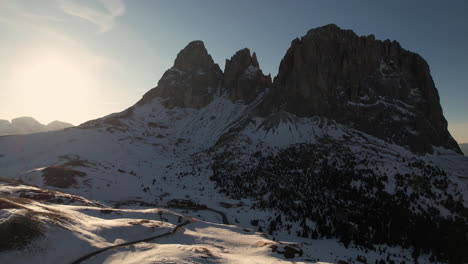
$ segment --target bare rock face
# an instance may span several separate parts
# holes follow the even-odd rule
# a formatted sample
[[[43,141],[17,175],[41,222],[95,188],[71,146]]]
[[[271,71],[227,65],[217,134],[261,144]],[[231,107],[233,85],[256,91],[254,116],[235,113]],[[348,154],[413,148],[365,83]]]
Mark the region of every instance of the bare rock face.
[[[430,74],[429,66],[421,56],[403,49],[397,42],[375,40],[373,35],[360,37],[350,30],[343,30],[335,25],[329,25],[310,30],[303,38],[294,40],[280,64],[278,76],[275,78],[273,91],[263,105],[263,113],[281,109],[300,116],[323,116],[391,142],[407,147],[413,151],[420,153],[432,152],[432,145],[452,149],[460,153],[460,148],[447,130],[447,122],[443,115],[438,93]]]
[[[214,63],[213,59],[208,53],[202,41],[191,41],[184,49],[179,52],[172,68],[166,71],[156,87],[145,94],[138,104],[145,104],[155,97],[159,97],[165,99],[165,105],[170,108],[179,107],[200,108],[208,104],[212,100],[214,95],[219,88],[222,80],[222,72],[218,65]]]
[[[255,53],[251,54],[249,49],[245,48],[235,53],[231,58],[226,60],[224,74],[223,85],[223,89],[227,91],[229,98],[233,101],[241,101],[247,103],[252,102],[257,96],[259,94],[272,86],[271,76],[265,76],[261,70]]]

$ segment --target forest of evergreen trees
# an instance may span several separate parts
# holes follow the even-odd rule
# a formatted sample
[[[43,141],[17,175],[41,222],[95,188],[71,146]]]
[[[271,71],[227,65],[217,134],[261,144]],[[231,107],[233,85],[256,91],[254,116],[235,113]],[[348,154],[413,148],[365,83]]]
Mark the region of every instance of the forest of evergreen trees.
[[[291,230],[291,225],[286,222],[298,222],[302,229],[296,235],[313,239],[337,237],[346,247],[351,243],[369,248],[382,244],[412,248],[414,258],[423,253],[430,254],[433,260],[448,261],[452,263],[461,263],[468,260],[468,210],[464,207],[461,193],[452,191],[453,185],[443,171],[424,162],[420,161],[401,159],[407,167],[411,168],[412,174],[400,174],[376,165],[376,160],[380,159],[385,162],[383,157],[357,158],[349,149],[335,144],[323,145],[298,144],[281,151],[276,155],[263,156],[260,152],[251,155],[248,161],[239,162],[232,159],[231,155],[220,155],[215,159],[212,178],[223,192],[236,199],[251,197],[257,201],[256,207],[277,209],[278,214],[270,223],[266,231],[273,234],[277,230]]]

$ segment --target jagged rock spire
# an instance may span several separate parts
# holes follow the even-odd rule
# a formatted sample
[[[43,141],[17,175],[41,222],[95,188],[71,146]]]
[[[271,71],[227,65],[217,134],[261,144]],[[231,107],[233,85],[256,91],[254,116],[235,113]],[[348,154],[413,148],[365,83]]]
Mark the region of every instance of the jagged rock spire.
[[[208,53],[203,42],[198,40],[191,42],[183,49],[179,52],[175,60],[173,67],[165,72],[163,76],[159,82],[157,87],[149,91],[138,104],[143,104],[148,102],[157,97],[165,99],[164,103],[168,108],[179,107],[200,108],[208,104],[213,98],[222,81],[222,72],[218,65],[214,63],[213,59]]]
[[[209,70],[217,67],[212,58],[208,53],[205,47],[203,42],[199,40],[191,42],[183,49],[179,52],[175,60],[173,67],[180,70],[184,71],[201,70]]]
[[[223,89],[228,92],[230,99],[234,101],[240,100],[246,103],[248,103],[255,99],[257,96],[267,88],[271,87],[272,84],[270,76],[265,76],[261,70],[255,53],[251,54],[249,49],[245,48],[236,52],[231,58],[226,60],[223,81]]]

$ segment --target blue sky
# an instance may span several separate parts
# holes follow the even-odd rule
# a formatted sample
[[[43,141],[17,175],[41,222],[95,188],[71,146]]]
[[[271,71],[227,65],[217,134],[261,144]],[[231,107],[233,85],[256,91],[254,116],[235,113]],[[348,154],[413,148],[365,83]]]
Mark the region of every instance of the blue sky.
[[[360,35],[374,34],[378,39],[397,40],[405,48],[420,54],[428,61],[435,82],[440,94],[442,106],[452,134],[459,142],[468,142],[468,50],[468,1],[455,0],[451,1],[338,1],[334,0],[318,1],[291,0],[287,1],[169,0],[131,0],[0,0],[0,57],[0,71],[4,78],[0,78],[0,119],[9,119],[26,114],[46,123],[56,119],[78,123],[124,109],[138,100],[146,91],[155,86],[165,70],[171,67],[176,55],[190,40],[202,39],[213,58],[223,69],[225,59],[233,55],[235,51],[247,47],[256,52],[264,72],[276,75],[280,61],[293,39],[304,35],[309,29],[331,23],[346,29],[351,29]]]

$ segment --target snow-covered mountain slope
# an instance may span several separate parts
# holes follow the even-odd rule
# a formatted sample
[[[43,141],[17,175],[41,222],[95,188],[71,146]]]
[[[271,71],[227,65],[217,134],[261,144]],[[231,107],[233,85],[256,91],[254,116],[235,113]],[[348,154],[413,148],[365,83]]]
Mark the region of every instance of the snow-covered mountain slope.
[[[380,116],[387,121],[365,127],[334,119],[332,114],[313,112],[309,105],[302,105],[311,111],[306,114],[296,111],[301,108],[300,101],[292,88],[285,94],[278,94],[284,87],[261,72],[256,57],[247,50],[241,50],[232,57],[223,74],[199,40],[191,43],[179,53],[173,67],[166,72],[156,88],[152,89],[136,104],[126,110],[62,131],[5,137],[0,137],[0,172],[3,177],[20,181],[45,189],[53,189],[75,195],[115,209],[121,215],[107,214],[120,223],[130,214],[141,216],[142,212],[154,213],[165,208],[169,214],[198,219],[195,223],[184,226],[184,230],[153,244],[138,244],[131,250],[121,248],[98,255],[90,261],[128,262],[148,259],[157,263],[213,263],[281,263],[287,256],[275,254],[288,243],[299,244],[303,254],[293,254],[291,261],[313,263],[322,261],[334,263],[415,262],[446,262],[461,263],[466,255],[468,158],[459,154],[459,149],[452,147],[450,136],[411,143],[405,120],[399,127],[397,118],[388,127],[386,111],[368,112],[374,120]],[[54,207],[81,218],[95,217],[109,219],[84,203],[73,207],[38,201],[41,208]],[[94,225],[82,227],[83,223],[74,223],[77,227],[100,237],[98,248],[112,245],[118,237],[127,241],[142,230],[115,226],[116,230],[129,229],[111,238],[95,233]],[[286,241],[276,247],[254,246],[259,235],[243,228],[269,234],[268,241]],[[405,114],[396,117],[413,117],[422,122],[416,133],[422,132],[428,118],[416,110],[409,115]],[[307,83],[282,76],[287,87],[300,82],[302,94],[307,95]],[[438,116],[440,123],[430,132],[444,131],[443,117]],[[389,138],[401,129],[406,133],[405,139]],[[1,252],[0,256],[19,256],[21,251]],[[104,221],[89,219],[96,225],[106,225]],[[287,58],[282,65],[283,70],[289,70]],[[391,93],[386,96],[386,102],[394,102]],[[206,246],[195,246],[202,237]],[[51,237],[60,232],[49,228]],[[386,88],[375,82],[376,90]],[[356,121],[364,119],[356,112]],[[402,73],[401,78],[415,79]],[[415,100],[417,106],[428,106]]]
[[[192,209],[186,203],[181,203],[170,210],[151,207],[147,204],[142,205],[134,201],[121,202],[111,207],[105,204],[67,193],[35,187],[6,179],[0,178],[0,204],[2,221],[0,227],[0,231],[3,235],[0,244],[0,261],[7,263],[29,263],[33,262],[50,263],[209,263],[288,263],[292,260],[296,263],[340,263],[367,260],[371,261],[380,260],[389,256],[396,260],[411,261],[410,251],[401,248],[382,246],[378,247],[380,252],[357,247],[346,248],[333,239],[316,240],[312,243],[306,239],[299,239],[294,242],[281,241],[261,232],[256,232],[256,228],[249,228],[203,221],[203,207]],[[191,211],[196,210],[193,217],[188,217],[174,211],[180,211],[186,215]]]
[[[263,119],[249,114],[258,101],[248,105],[233,103],[224,97],[216,97],[213,102],[198,110],[182,108],[167,109],[157,97],[149,104],[133,108],[131,117],[126,113],[113,115],[90,123],[83,127],[49,133],[0,138],[1,151],[0,166],[3,176],[48,188],[63,190],[109,204],[132,203],[165,207],[173,201],[188,200],[225,213],[230,224],[243,226],[270,233],[278,240],[306,243],[317,245],[305,248],[311,252],[310,257],[323,260],[324,256],[319,250],[331,242],[340,254],[333,252],[331,262],[341,259],[356,258],[356,250],[346,250],[344,245],[328,240],[313,240],[312,233],[309,238],[303,238],[304,227],[297,215],[284,213],[279,204],[265,206],[263,199],[258,199],[258,195],[265,195],[267,200],[275,198],[263,187],[276,188],[272,185],[263,186],[244,179],[237,192],[230,190],[232,172],[225,163],[233,164],[236,172],[249,172],[270,156],[274,156],[297,144],[316,144],[317,150],[327,142],[336,149],[317,152],[326,153],[328,162],[346,162],[340,155],[345,149],[367,165],[356,166],[362,170],[385,171],[388,178],[384,190],[391,194],[398,191],[396,175],[416,172],[410,164],[423,162],[449,171],[448,190],[457,199],[468,193],[463,181],[463,173],[468,171],[468,159],[450,151],[441,149],[435,154],[422,156],[416,155],[405,149],[322,118],[300,118],[283,112]],[[216,223],[223,223],[220,215],[209,211],[204,212],[174,208],[181,213]],[[244,175],[260,180],[271,171],[271,167],[259,167],[262,171]],[[391,258],[399,259],[398,254],[409,256],[411,251],[390,249],[396,252]],[[429,206],[434,202],[423,197],[415,206]],[[387,255],[373,252],[368,255],[360,251],[361,256],[374,256],[379,260]],[[276,230],[269,230],[279,214],[282,223],[277,225]],[[447,214],[451,214],[440,201],[437,209]],[[298,203],[307,198],[299,196],[288,202]],[[351,184],[366,186],[365,182],[355,181]],[[245,183],[257,187],[243,189]],[[218,192],[220,188],[231,196]],[[443,190],[435,194],[444,197]],[[280,175],[287,175],[288,171],[282,171]],[[220,176],[220,168],[226,171]],[[324,187],[316,190],[322,192]],[[292,195],[298,194],[290,190]]]

